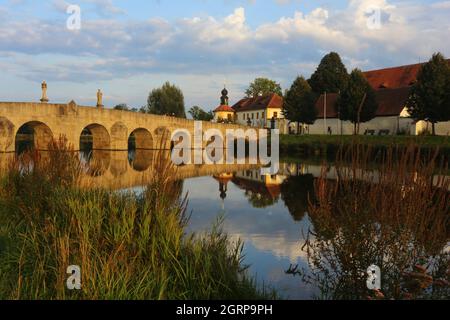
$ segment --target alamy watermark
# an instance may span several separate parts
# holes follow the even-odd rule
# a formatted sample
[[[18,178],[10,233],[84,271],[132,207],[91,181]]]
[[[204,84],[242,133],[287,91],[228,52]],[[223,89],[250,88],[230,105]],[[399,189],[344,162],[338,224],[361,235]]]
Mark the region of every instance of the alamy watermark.
[[[79,5],[69,5],[67,8],[66,12],[69,16],[66,21],[66,26],[68,30],[73,31],[80,30],[81,28],[81,9]]]
[[[380,30],[382,27],[381,15],[382,13],[381,8],[375,6],[371,6],[367,8],[366,7],[365,13],[367,18],[366,23],[368,29],[373,30]]]
[[[261,171],[261,175],[274,175],[278,173],[279,169],[279,129],[272,129],[270,136],[270,157],[268,153],[269,146],[268,129],[262,129],[257,130],[253,128],[243,129],[227,129],[225,133],[225,138],[221,130],[215,129],[209,129],[204,132],[200,121],[195,121],[194,126],[194,138],[187,129],[177,129],[172,133],[171,140],[174,144],[171,156],[172,162],[176,165],[186,165],[193,164],[197,165],[208,164],[258,164],[262,166]],[[248,145],[248,152],[246,152],[246,145]]]
[[[378,266],[374,265],[372,265],[368,268],[367,273],[367,288],[370,290],[381,290],[381,270]]]
[[[70,276],[68,278],[66,282],[67,289],[72,290],[81,290],[81,268],[76,265],[72,265],[67,268],[67,272]]]

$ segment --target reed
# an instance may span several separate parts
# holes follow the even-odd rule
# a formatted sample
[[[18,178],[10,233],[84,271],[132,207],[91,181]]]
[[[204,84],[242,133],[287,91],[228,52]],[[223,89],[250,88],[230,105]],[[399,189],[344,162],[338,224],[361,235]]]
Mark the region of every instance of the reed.
[[[50,155],[44,161],[38,153],[29,153],[15,160],[0,185],[0,299],[218,299],[258,299],[274,298],[274,293],[258,290],[254,281],[247,276],[243,264],[241,243],[232,243],[217,223],[207,235],[186,235],[184,229],[188,218],[186,214],[187,197],[183,197],[177,184],[168,179],[175,169],[160,157],[158,175],[154,182],[146,187],[143,193],[137,194],[130,192],[120,193],[107,190],[78,188],[77,183],[83,168],[78,156],[62,138],[52,144]],[[82,290],[70,292],[66,287],[68,265],[79,265],[81,269]]]

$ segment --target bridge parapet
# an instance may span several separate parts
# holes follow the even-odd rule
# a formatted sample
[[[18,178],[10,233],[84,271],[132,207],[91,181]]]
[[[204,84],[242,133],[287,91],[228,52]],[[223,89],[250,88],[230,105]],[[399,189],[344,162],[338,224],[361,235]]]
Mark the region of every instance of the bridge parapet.
[[[161,145],[161,141],[164,136],[169,137],[177,129],[187,129],[194,137],[194,121],[167,116],[162,116],[87,106],[80,106],[73,100],[65,104],[22,102],[0,102],[0,152],[15,152],[18,132],[27,125],[33,131],[35,148],[46,150],[49,141],[62,135],[66,137],[75,150],[80,150],[80,136],[87,130],[91,133],[93,140],[93,148],[100,150],[128,150],[129,137],[133,134],[136,140],[136,148],[147,149],[157,149]],[[220,130],[225,137],[226,129],[249,129],[240,125],[202,122],[203,132],[212,128]],[[168,141],[164,148],[170,148],[170,141]],[[207,146],[205,141],[203,147]]]

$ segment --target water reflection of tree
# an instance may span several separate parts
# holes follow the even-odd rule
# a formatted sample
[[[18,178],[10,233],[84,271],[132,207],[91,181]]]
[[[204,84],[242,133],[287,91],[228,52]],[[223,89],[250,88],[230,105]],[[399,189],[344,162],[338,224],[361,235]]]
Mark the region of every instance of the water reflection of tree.
[[[301,221],[308,210],[309,201],[314,201],[314,175],[306,175],[292,176],[285,180],[281,186],[281,197],[295,221]]]
[[[338,164],[337,171],[340,178],[336,181],[327,180],[324,175],[316,184],[317,204],[310,206],[309,213],[315,229],[309,232],[303,250],[307,252],[310,271],[300,271],[304,281],[318,284],[323,299],[363,299],[376,295],[367,289],[367,281],[366,269],[373,264],[379,265],[382,272],[382,290],[376,294],[380,297],[400,299],[419,298],[450,298],[450,256],[445,250],[450,238],[448,181],[440,180],[433,187],[433,161],[423,162],[419,161],[416,153],[409,151],[396,161],[387,158],[376,178],[361,160],[357,160],[349,171]],[[291,268],[288,273],[298,274],[295,268]],[[357,159],[368,159],[364,155]]]
[[[269,193],[257,193],[250,191],[246,191],[245,195],[250,203],[254,208],[266,208],[271,206],[277,203],[279,199],[277,198],[279,197],[274,197]]]

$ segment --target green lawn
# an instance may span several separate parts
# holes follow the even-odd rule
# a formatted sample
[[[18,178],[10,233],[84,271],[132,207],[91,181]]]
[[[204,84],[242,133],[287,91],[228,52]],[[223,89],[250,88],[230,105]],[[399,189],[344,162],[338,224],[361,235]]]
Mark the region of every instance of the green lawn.
[[[392,146],[396,146],[405,147],[411,144],[420,146],[424,150],[433,150],[438,147],[441,155],[450,160],[450,137],[442,136],[354,136],[350,135],[342,136],[337,135],[333,136],[325,135],[280,135],[280,151],[282,156],[296,157],[300,155],[309,157],[314,156],[324,156],[333,157],[342,145],[344,148],[352,145],[359,144],[372,147],[377,150],[382,150]]]
[[[407,145],[412,142],[421,146],[432,147],[440,146],[438,147],[450,148],[450,138],[445,136],[357,136],[347,135],[343,136],[337,135],[329,136],[331,135],[281,135],[280,140],[280,145],[285,145],[298,144],[315,146],[326,145],[340,145],[342,144],[347,145],[355,142],[373,146],[405,145]]]

